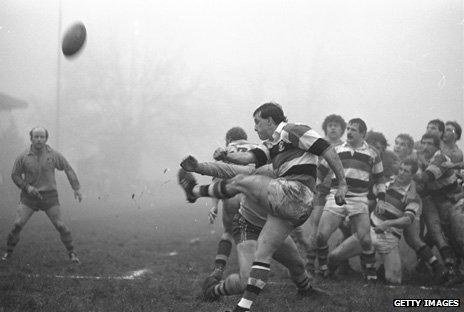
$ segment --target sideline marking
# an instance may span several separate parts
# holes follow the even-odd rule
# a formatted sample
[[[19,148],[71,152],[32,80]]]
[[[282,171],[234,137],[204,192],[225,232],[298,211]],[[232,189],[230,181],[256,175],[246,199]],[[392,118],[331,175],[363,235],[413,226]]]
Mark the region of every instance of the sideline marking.
[[[46,277],[50,278],[73,279],[79,279],[102,280],[134,280],[142,278],[145,275],[152,273],[152,271],[148,269],[143,269],[141,270],[132,271],[125,275],[121,276],[102,276],[80,275],[49,275],[31,274],[27,274],[26,277],[31,278],[37,278]]]

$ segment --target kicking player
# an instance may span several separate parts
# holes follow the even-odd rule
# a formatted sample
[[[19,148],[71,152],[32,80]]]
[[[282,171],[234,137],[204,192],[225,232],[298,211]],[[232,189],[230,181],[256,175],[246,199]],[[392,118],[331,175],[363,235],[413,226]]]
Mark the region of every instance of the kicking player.
[[[234,217],[233,224],[233,235],[236,243],[239,268],[239,274],[235,273],[228,275],[225,279],[220,281],[209,278],[203,285],[203,295],[205,299],[213,301],[218,299],[222,296],[241,294],[245,291],[249,277],[258,243],[258,238],[267,219],[267,211],[264,207],[247,196],[242,196],[241,199],[239,213]],[[293,240],[288,237],[273,256],[274,259],[285,266],[289,271],[291,277],[298,289],[298,293],[303,296],[316,294],[321,292],[318,290],[314,290],[310,283],[310,276],[305,270],[303,257],[301,257]],[[194,157],[190,156],[182,161],[181,167],[188,171],[220,178],[223,179],[229,179],[241,174],[249,175],[254,174],[263,175],[275,178],[275,173],[271,165],[262,166],[256,169],[252,167],[228,164],[219,162],[213,163],[199,163]]]
[[[329,253],[328,239],[348,215],[362,247],[361,262],[368,281],[377,279],[375,268],[375,255],[370,236],[370,226],[367,196],[370,178],[374,180],[374,187],[378,192],[379,205],[382,205],[385,199],[385,186],[383,178],[383,167],[378,151],[366,143],[364,139],[368,128],[362,119],[356,118],[349,121],[347,128],[347,138],[346,142],[334,148],[342,161],[348,187],[345,205],[341,206],[336,205],[334,196],[339,180],[332,173],[332,187],[323,211],[319,224],[317,235],[318,256],[319,268],[323,276],[328,275],[327,257]],[[324,180],[329,171],[327,163],[321,161],[320,180]]]
[[[29,132],[31,143],[30,148],[19,156],[15,161],[11,176],[15,184],[21,189],[20,200],[13,226],[7,238],[7,250],[1,259],[5,261],[11,258],[14,248],[19,241],[21,231],[34,212],[41,210],[45,212],[56,229],[60,234],[61,241],[67,249],[70,260],[75,263],[79,263],[79,260],[74,250],[71,233],[69,229],[62,220],[55,178],[55,169],[64,170],[71,186],[74,191],[74,197],[81,203],[82,196],[79,190],[80,186],[78,179],[74,171],[65,158],[59,153],[46,144],[49,134],[45,128],[41,127],[35,127]]]
[[[392,181],[388,182],[384,204],[380,206],[371,213],[370,218],[372,226],[370,232],[372,243],[385,268],[385,278],[388,283],[395,284],[401,284],[402,280],[402,275],[401,260],[399,248],[399,243],[401,238],[402,230],[410,225],[413,221],[420,208],[420,199],[417,194],[415,184],[412,179],[418,168],[417,162],[411,159],[407,159],[401,162],[397,176]],[[353,235],[329,253],[329,266],[334,266],[340,261],[360,254],[362,250],[359,240],[356,235]]]
[[[245,165],[252,163],[260,167],[271,161],[278,177],[276,179],[259,175],[239,175],[233,178],[209,185],[197,185],[193,177],[183,170],[179,171],[179,182],[184,189],[188,200],[194,200],[199,197],[229,198],[239,193],[244,194],[265,207],[268,213],[267,219],[258,238],[258,244],[248,282],[242,298],[233,311],[249,311],[253,302],[264,287],[269,275],[271,258],[288,237],[292,230],[306,221],[310,212],[315,190],[317,156],[322,156],[333,170],[340,182],[338,190],[334,196],[337,203],[343,204],[346,191],[346,183],[342,166],[340,160],[329,143],[308,126],[288,123],[280,105],[273,103],[265,103],[256,109],[253,114],[256,130],[260,138],[265,141],[263,146],[248,152],[238,153],[228,153],[223,149],[217,149],[215,159],[229,161],[233,163]]]

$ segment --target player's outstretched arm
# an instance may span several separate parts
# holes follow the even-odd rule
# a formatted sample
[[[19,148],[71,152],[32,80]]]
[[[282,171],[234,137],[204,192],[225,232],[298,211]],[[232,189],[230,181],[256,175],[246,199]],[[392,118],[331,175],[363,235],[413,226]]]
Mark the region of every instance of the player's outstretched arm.
[[[329,146],[322,155],[322,156],[334,173],[338,181],[338,187],[337,191],[335,195],[335,200],[337,205],[341,205],[345,203],[345,197],[347,190],[347,186],[343,166],[339,157],[334,148],[331,146]]]

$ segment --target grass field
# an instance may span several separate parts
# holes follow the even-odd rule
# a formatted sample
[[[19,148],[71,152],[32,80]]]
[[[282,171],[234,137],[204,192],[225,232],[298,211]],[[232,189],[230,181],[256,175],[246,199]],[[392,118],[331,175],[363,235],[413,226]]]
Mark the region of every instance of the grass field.
[[[74,265],[69,262],[58,235],[43,213],[35,214],[22,232],[21,239],[10,262],[0,266],[0,311],[221,311],[233,307],[239,298],[235,296],[223,299],[215,303],[206,303],[197,299],[200,281],[210,272],[221,228],[218,222],[213,226],[207,224],[206,210],[199,205],[193,208],[177,203],[170,207],[139,207],[122,203],[118,206],[87,203],[81,206],[70,208],[63,207],[64,219],[72,230],[76,248],[81,259],[81,265]],[[394,288],[382,285],[366,286],[357,275],[345,280],[316,281],[317,286],[331,292],[331,299],[297,299],[295,288],[282,267],[274,262],[269,284],[254,305],[254,311],[402,311],[392,306],[392,299],[397,298],[461,298],[464,307],[464,288],[421,288],[417,283]],[[0,236],[3,253],[5,239],[13,219],[14,206],[0,212]],[[234,252],[227,271],[236,271],[237,266]],[[129,273],[140,270],[148,270],[144,275],[130,279]],[[464,311],[464,308],[447,308],[448,311]]]

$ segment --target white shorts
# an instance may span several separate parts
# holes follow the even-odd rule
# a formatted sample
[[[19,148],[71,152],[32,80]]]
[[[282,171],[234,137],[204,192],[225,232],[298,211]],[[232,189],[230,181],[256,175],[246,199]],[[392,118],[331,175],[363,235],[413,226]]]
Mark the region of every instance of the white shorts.
[[[270,214],[279,218],[290,221],[293,225],[298,226],[304,223],[308,218],[312,209],[312,204],[314,197],[314,193],[305,185],[299,181],[287,180],[283,178],[273,179],[269,184],[268,193],[268,200],[270,208]]]
[[[344,218],[348,216],[349,217],[359,214],[369,214],[367,196],[347,197],[345,198],[346,204],[340,206],[335,203],[335,199],[333,193],[327,196],[327,201],[324,207],[324,210],[340,216]]]
[[[386,231],[382,233],[376,233],[372,227],[370,231],[372,244],[375,249],[375,251],[379,253],[380,254],[388,254],[394,250],[395,248],[399,248],[399,245],[400,237],[399,237],[391,232],[387,231]]]

